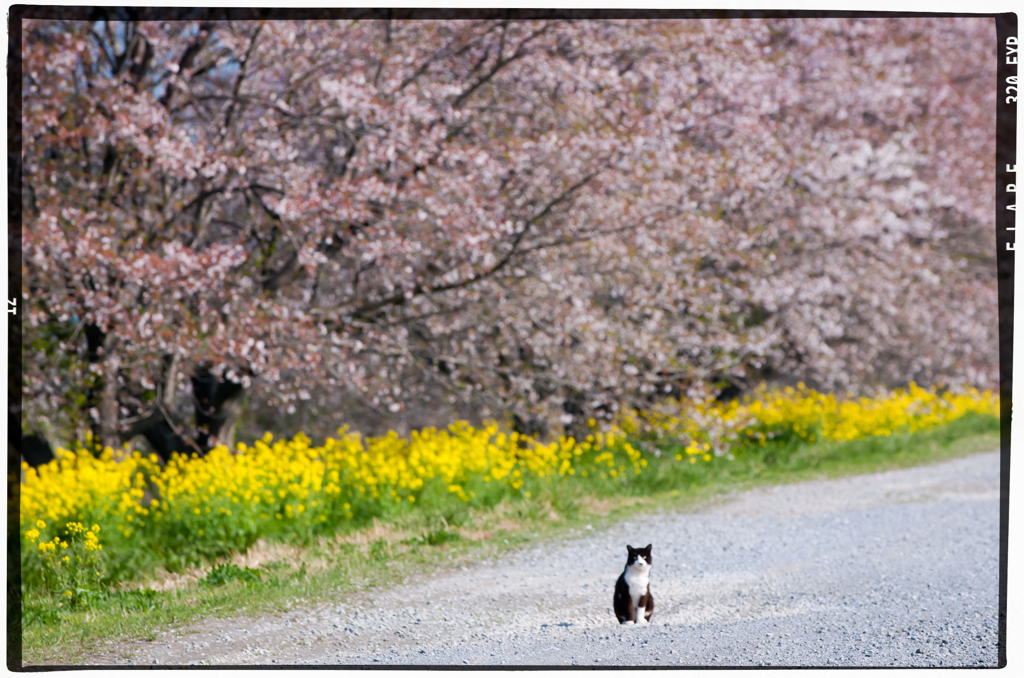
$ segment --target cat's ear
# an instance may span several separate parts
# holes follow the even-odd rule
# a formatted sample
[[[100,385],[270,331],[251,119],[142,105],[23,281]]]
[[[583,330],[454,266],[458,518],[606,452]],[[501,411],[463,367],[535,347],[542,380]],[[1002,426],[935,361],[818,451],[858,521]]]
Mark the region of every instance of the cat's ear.
[[[652,544],[649,544],[643,549],[642,550],[648,553],[650,553],[652,546]]]
[[[637,550],[632,547],[633,546],[627,545],[627,552],[631,554],[635,552]]]

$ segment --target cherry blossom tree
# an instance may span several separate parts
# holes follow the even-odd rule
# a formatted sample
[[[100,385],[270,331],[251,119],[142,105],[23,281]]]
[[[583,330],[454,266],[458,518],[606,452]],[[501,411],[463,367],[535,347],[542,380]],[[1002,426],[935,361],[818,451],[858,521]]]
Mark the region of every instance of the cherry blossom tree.
[[[276,407],[293,410],[318,389],[343,389],[375,408],[398,413],[426,390],[481,404],[481,414],[515,413],[519,422],[558,415],[569,425],[657,397],[789,377],[831,390],[907,382],[995,384],[994,174],[995,28],[991,18],[660,21],[121,21],[107,17],[89,21],[25,21],[23,37],[25,389],[31,420],[78,408],[104,445],[144,434],[157,451],[204,450],[231,437],[246,393],[258,385]],[[190,400],[194,425],[174,403]]]

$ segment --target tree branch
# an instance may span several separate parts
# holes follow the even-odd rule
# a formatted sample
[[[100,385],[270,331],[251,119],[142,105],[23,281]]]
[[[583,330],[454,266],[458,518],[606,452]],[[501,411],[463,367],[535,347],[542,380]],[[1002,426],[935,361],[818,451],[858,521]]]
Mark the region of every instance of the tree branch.
[[[195,58],[205,45],[208,39],[213,26],[212,22],[201,22],[198,28],[198,34],[196,38],[184,51],[178,62],[178,73],[190,68]],[[171,99],[175,91],[173,82],[169,82],[166,90],[159,102],[167,108],[170,108]]]
[[[497,61],[487,74],[483,76],[467,90],[462,93],[452,104],[453,108],[460,108],[467,98],[480,87],[489,81],[503,68],[509,64],[517,60],[526,54],[523,48],[530,42],[547,31],[550,26],[546,25],[529,35],[521,42],[514,53],[507,59],[502,59],[500,47]],[[503,48],[504,34],[503,34],[501,47]]]
[[[404,303],[406,299],[423,294],[448,291],[468,286],[494,275],[506,266],[518,254],[518,247],[533,225],[548,215],[554,207],[569,199],[571,195],[588,183],[596,176],[596,172],[588,175],[553,199],[537,214],[526,222],[522,230],[515,234],[510,251],[496,264],[488,270],[475,274],[463,280],[447,284],[424,287],[416,284],[411,290],[403,291],[386,298],[360,306],[351,313],[353,317],[363,316],[386,306]]]
[[[245,55],[241,61],[238,74],[233,89],[233,97],[225,115],[224,132],[221,136],[224,137],[230,124],[232,115],[235,109],[241,85],[245,78],[248,64],[256,45],[258,37],[264,24],[260,23],[257,27],[253,34],[248,48]]]

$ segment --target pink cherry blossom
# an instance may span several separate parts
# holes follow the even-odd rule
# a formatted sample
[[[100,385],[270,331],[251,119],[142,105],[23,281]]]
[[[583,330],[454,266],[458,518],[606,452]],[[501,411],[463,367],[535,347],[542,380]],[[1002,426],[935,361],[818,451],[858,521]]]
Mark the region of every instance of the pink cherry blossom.
[[[399,411],[421,391],[433,389],[519,415],[561,415],[568,401],[592,414],[727,380],[746,387],[761,380],[798,379],[823,389],[852,390],[907,382],[994,385],[996,379],[994,241],[995,25],[991,18],[839,18],[707,21],[418,21],[126,22],[25,21],[23,36],[25,384],[29,418],[44,419],[75,405],[72,382],[101,419],[105,396],[130,414],[103,429],[127,435],[134,420],[153,410],[154,392],[187,393],[189,376],[208,369],[216,378],[261,389],[283,407],[317,389],[348,389],[382,410]],[[104,332],[103,354],[87,355],[85,326]]]

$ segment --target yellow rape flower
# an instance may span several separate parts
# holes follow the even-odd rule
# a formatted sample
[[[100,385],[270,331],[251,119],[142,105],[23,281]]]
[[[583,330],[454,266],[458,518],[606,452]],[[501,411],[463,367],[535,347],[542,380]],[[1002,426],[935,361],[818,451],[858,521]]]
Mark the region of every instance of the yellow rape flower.
[[[739,444],[764,444],[784,436],[805,440],[843,440],[932,427],[972,412],[998,416],[998,399],[992,394],[969,390],[940,393],[911,385],[906,389],[858,399],[842,399],[799,386],[770,392],[763,388],[747,400],[728,403],[668,401],[643,414],[626,410],[610,423],[587,422],[592,429],[582,442],[566,436],[547,443],[520,434],[502,432],[494,421],[477,427],[458,421],[445,428],[427,428],[402,436],[393,431],[381,437],[364,437],[345,428],[319,445],[300,433],[290,439],[275,439],[269,432],[250,446],[216,447],[205,456],[176,454],[162,468],[152,457],[133,454],[116,463],[110,455],[95,457],[85,449],[59,450],[57,459],[36,469],[26,469],[20,511],[27,525],[38,526],[24,535],[34,541],[50,521],[68,521],[85,515],[114,521],[129,542],[176,520],[175,530],[205,538],[263,528],[275,518],[291,527],[309,527],[354,515],[353,502],[364,515],[375,510],[375,501],[413,502],[431,483],[464,501],[473,500],[472,486],[480,481],[518,491],[529,481],[555,482],[563,476],[630,476],[644,473],[649,460],[637,434],[660,436],[679,445],[673,456],[679,462],[709,461]],[[85,533],[86,549],[100,551],[98,522],[88,531],[81,522],[67,522],[67,534]],[[39,545],[41,555],[67,544],[58,540]],[[147,486],[158,499],[143,500]]]

